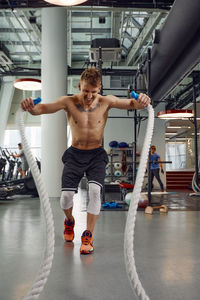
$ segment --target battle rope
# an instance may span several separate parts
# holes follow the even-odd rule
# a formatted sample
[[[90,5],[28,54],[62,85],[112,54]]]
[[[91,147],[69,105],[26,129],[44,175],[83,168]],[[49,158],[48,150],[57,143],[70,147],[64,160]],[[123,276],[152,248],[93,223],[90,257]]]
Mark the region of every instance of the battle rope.
[[[24,124],[24,112],[21,108],[17,111],[16,118],[16,122],[21,135],[21,139],[24,151],[33,177],[36,185],[42,206],[46,223],[46,243],[43,262],[41,266],[34,282],[31,289],[23,299],[26,300],[33,300],[38,299],[39,296],[44,287],[51,269],[53,259],[54,251],[55,236],[54,231],[54,224],[52,212],[47,192],[45,187],[39,170],[35,160],[29,146],[25,135]],[[37,103],[42,100],[38,98],[34,100],[34,104],[38,104]]]
[[[55,238],[53,217],[48,195],[41,177],[38,167],[32,154],[25,136],[24,127],[24,112],[21,108],[17,111],[16,118],[16,122],[19,129],[24,150],[30,168],[39,194],[40,200],[43,205],[44,214],[46,222],[46,229],[47,235],[44,259],[34,283],[28,293],[24,298],[24,300],[34,300],[38,298],[46,282],[51,269],[53,259]],[[154,111],[151,105],[147,107],[149,115],[146,134],[142,152],[135,185],[131,200],[126,223],[124,242],[124,252],[126,269],[133,291],[135,292],[139,299],[145,300],[149,300],[149,299],[139,279],[136,268],[134,256],[134,231],[136,218],[136,214],[144,177],[148,155],[152,137],[154,124]],[[138,94],[132,94],[133,98],[138,98]]]
[[[126,223],[124,238],[124,252],[126,271],[132,288],[134,292],[135,292],[139,299],[146,300],[150,299],[146,293],[142,285],[137,272],[135,263],[134,250],[134,233],[136,217],[137,209],[144,178],[148,158],[149,150],[153,133],[154,123],[154,111],[151,105],[148,105],[147,107],[149,118],[148,116],[147,128],[139,166],[137,173],[136,181],[132,195]],[[132,91],[131,96],[137,99],[138,95]]]

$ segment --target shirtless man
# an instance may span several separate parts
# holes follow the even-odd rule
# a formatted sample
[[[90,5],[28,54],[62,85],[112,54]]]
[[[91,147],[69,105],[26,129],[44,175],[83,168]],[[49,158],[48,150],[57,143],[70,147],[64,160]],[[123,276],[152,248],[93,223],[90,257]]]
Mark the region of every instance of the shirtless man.
[[[73,195],[77,192],[79,183],[85,172],[89,183],[89,202],[87,212],[87,228],[83,233],[81,238],[82,242],[80,249],[80,254],[89,254],[94,251],[93,240],[93,233],[98,216],[100,212],[101,204],[101,198],[102,188],[104,184],[105,173],[105,169],[108,159],[106,152],[102,147],[102,141],[104,130],[108,115],[108,111],[112,108],[125,109],[142,109],[150,103],[150,98],[144,94],[139,94],[138,100],[130,99],[121,99],[112,95],[104,96],[99,94],[101,87],[101,76],[98,70],[94,68],[89,68],[82,73],[78,86],[80,93],[72,96],[63,96],[59,98],[54,103],[40,104],[34,106],[32,98],[27,98],[22,101],[21,106],[25,111],[29,111],[33,115],[37,115],[54,113],[60,110],[64,110],[71,128],[72,136],[72,146],[65,151],[62,158],[64,165],[62,177],[62,190],[60,204],[65,214],[64,229],[64,239],[68,242],[72,242],[74,238],[74,229],[75,221],[72,214],[73,202]]]

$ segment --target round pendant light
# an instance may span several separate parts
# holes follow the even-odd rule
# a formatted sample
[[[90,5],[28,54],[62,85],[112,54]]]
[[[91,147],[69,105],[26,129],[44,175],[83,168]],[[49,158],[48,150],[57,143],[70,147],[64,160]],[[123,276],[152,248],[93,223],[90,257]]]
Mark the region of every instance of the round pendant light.
[[[78,5],[87,1],[88,0],[44,0],[44,1],[55,5],[64,6],[71,6]]]
[[[41,80],[37,79],[29,78],[19,78],[21,79],[16,79],[14,83],[14,87],[22,90],[31,90],[29,91],[37,90],[41,90]]]
[[[174,109],[172,110],[168,110],[162,111],[157,113],[157,117],[159,117],[161,119],[176,119],[189,118],[193,117],[193,112],[192,110],[178,109]]]

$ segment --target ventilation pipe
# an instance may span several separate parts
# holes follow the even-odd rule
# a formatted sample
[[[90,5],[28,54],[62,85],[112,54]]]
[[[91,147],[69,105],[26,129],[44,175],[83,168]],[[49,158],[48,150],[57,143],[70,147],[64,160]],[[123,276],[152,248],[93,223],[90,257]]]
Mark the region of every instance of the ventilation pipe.
[[[159,44],[155,44],[152,49],[151,74],[151,96],[156,100],[162,100],[171,88],[173,84],[177,84],[178,80],[190,70],[199,61],[200,53],[192,50],[197,48],[196,47],[200,42],[199,34],[200,26],[200,20],[199,16],[200,6],[200,0],[195,0],[191,1],[187,0],[176,0],[172,8],[160,33],[160,40]],[[169,83],[168,81],[173,74],[173,81]],[[184,55],[185,61],[183,61],[183,53]],[[180,70],[176,74],[176,69]],[[194,51],[191,54],[190,51]],[[191,59],[188,59],[189,55]],[[178,66],[180,62],[181,66]]]

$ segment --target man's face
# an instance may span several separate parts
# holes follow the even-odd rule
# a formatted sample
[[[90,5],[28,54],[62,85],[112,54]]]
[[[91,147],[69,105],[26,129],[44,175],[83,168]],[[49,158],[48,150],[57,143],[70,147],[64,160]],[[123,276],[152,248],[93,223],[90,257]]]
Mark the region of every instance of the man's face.
[[[155,147],[151,147],[151,153],[155,153],[156,149]]]
[[[88,81],[81,81],[78,86],[80,91],[81,91],[81,93],[83,97],[85,104],[89,105],[94,101],[97,96],[97,95],[100,91],[101,87],[100,85],[96,86],[91,85],[86,82]]]

